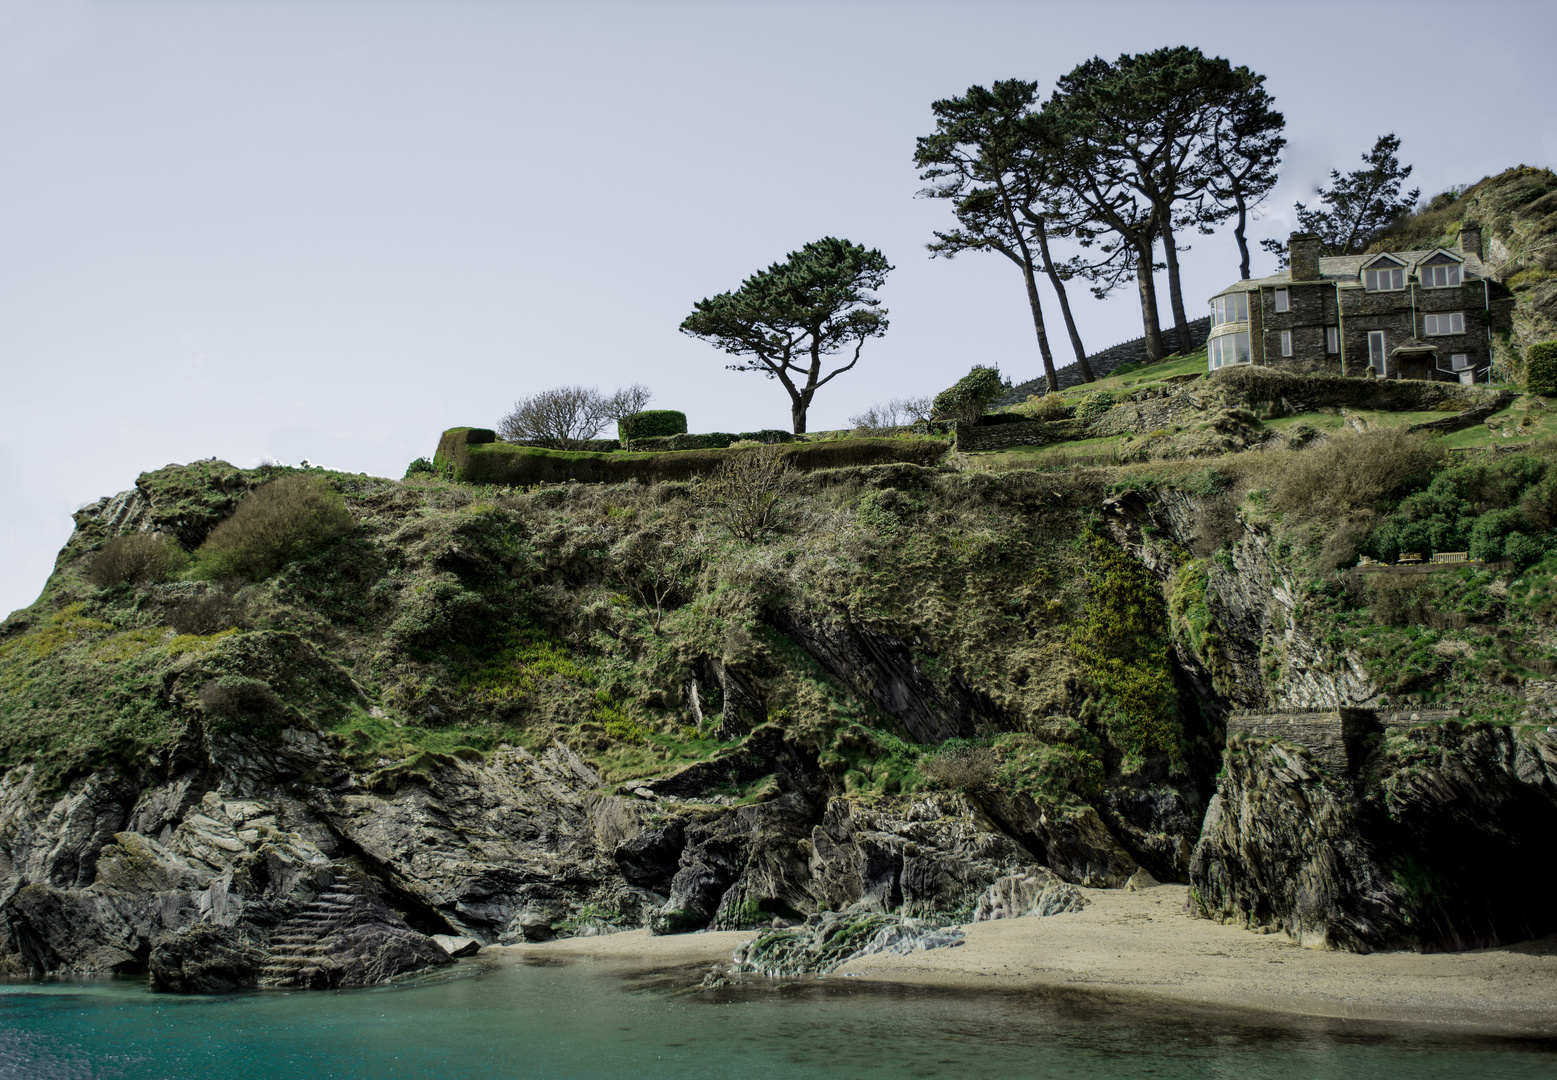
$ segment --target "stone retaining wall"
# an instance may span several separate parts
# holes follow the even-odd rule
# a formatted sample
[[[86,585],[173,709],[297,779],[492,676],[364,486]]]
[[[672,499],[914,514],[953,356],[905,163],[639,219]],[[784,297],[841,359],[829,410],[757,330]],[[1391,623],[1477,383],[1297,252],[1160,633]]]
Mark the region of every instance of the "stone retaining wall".
[[[1389,728],[1421,723],[1439,723],[1461,715],[1458,707],[1384,710],[1349,708],[1331,711],[1282,711],[1234,713],[1227,717],[1226,732],[1229,739],[1236,735],[1267,739],[1277,739],[1305,748],[1316,762],[1336,775],[1354,774],[1361,765],[1367,753],[1366,738]]]

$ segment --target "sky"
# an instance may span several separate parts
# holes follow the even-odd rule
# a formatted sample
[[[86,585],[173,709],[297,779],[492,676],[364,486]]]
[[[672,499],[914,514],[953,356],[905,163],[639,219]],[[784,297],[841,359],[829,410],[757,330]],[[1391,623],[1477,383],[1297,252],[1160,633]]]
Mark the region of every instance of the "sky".
[[[933,130],[930,102],[1002,78],[1038,79],[1042,95],[1084,59],[1188,43],[1267,75],[1290,140],[1279,182],[1250,235],[1286,237],[1293,203],[1392,130],[1426,195],[1520,164],[1552,166],[1557,149],[1549,70],[1557,7],[1548,2],[1302,4],[874,2],[529,3],[494,0],[0,0],[0,613],[34,601],[80,507],[132,486],[139,472],[213,456],[246,467],[269,458],[397,477],[451,425],[494,425],[517,398],[557,385],[650,386],[654,407],[683,409],[693,431],[788,427],[788,398],[776,382],[723,368],[731,358],[677,330],[693,304],[826,234],[880,248],[895,267],[881,293],[892,327],[815,400],[810,429],[836,428],[877,401],[939,391],[980,362],[1022,381],[1041,371],[1020,275],[996,254],[931,260],[924,245],[952,220],[945,204],[917,197],[914,139]],[[1189,238],[1182,274],[1192,318],[1238,271],[1231,231]],[[1073,288],[1077,320],[1089,351],[1140,335],[1138,300],[1123,291],[1100,302]],[[1071,358],[1052,295],[1045,293],[1058,364]],[[1275,268],[1257,252],[1256,275]]]

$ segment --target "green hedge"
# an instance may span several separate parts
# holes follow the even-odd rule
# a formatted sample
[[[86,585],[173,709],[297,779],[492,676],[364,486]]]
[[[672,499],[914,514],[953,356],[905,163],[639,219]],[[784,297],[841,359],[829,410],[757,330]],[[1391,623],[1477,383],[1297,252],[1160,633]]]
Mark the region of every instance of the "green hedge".
[[[1538,343],[1529,347],[1527,351],[1526,388],[1528,392],[1544,396],[1557,395],[1557,340]]]
[[[634,443],[642,439],[670,436],[685,434],[688,430],[687,419],[685,413],[677,410],[646,410],[634,414],[623,421],[618,421],[618,437],[629,438],[623,424],[630,424],[631,439]]]
[[[681,481],[709,473],[732,456],[752,452],[748,448],[695,450],[655,453],[611,453],[554,451],[499,442],[470,444],[465,435],[471,429],[457,428],[444,432],[435,461],[439,466],[450,465],[456,479],[472,483],[520,486],[571,481],[603,483]],[[783,451],[786,458],[802,471],[877,464],[910,463],[928,466],[938,463],[950,447],[945,441],[934,439],[863,438],[792,444]]]

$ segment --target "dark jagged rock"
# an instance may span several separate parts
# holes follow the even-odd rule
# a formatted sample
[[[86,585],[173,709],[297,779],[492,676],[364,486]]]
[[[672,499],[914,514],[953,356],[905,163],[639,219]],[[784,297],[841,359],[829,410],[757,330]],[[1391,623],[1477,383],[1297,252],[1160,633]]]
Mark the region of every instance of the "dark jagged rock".
[[[1237,738],[1228,750],[1226,770],[1208,812],[1191,867],[1192,906],[1198,914],[1286,932],[1306,944],[1364,951],[1401,946],[1434,949],[1492,946],[1550,933],[1557,919],[1547,900],[1557,883],[1557,871],[1527,855],[1547,843],[1557,826],[1557,741],[1549,732],[1516,733],[1510,730],[1449,722],[1437,728],[1421,727],[1393,731],[1359,780],[1333,774],[1300,747],[1273,741]],[[1509,888],[1506,878],[1510,867],[1520,867],[1521,888]]]
[[[333,890],[314,899],[270,936],[266,963],[259,971],[259,985],[275,987],[325,988],[372,985],[411,972],[453,963],[453,957],[434,940],[411,929],[375,895]]]
[[[1009,834],[1043,855],[1041,861],[1066,881],[1090,887],[1121,887],[1137,869],[1137,865],[1092,807],[1081,807],[1063,811],[1041,808],[1026,794],[1009,795],[998,791],[980,793],[980,800],[992,818]]]
[[[1019,873],[997,879],[979,898],[973,914],[974,922],[1023,917],[1042,917],[1082,910],[1088,902],[1077,887],[1065,882],[1047,868],[1032,866]]]
[[[161,940],[151,951],[148,964],[153,987],[168,992],[219,993],[252,987],[257,984],[261,967],[267,956],[266,948],[235,927],[196,923],[180,927],[178,932]]]
[[[965,933],[942,920],[926,920],[852,908],[848,911],[819,913],[809,917],[801,927],[771,930],[741,945],[734,955],[731,971],[783,978],[809,974],[827,974],[854,959],[880,953],[906,955],[912,952],[962,945]]]
[[[914,662],[911,652],[903,643],[882,632],[841,618],[833,622],[795,612],[780,611],[770,616],[775,625],[809,653],[821,666],[856,693],[899,720],[916,741],[931,743],[973,734],[979,721],[999,718],[991,701],[957,679],[946,692],[939,690]]]

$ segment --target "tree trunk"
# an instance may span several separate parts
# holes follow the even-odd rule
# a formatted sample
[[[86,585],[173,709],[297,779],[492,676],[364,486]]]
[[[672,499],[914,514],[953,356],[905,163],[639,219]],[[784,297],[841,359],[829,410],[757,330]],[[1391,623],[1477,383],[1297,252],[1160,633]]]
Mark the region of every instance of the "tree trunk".
[[[802,434],[806,432],[807,405],[797,396],[792,401],[792,426],[794,434]]]
[[[1068,296],[1063,282],[1054,268],[1050,254],[1044,223],[1040,219],[1036,224],[1036,234],[1045,271],[1058,297],[1066,327],[1072,344],[1078,367],[1083,382],[1090,383],[1094,378],[1068,302]]]
[[[1191,350],[1187,314],[1183,300],[1175,238],[1170,219],[1164,214],[1162,229],[1171,305],[1175,324],[1177,352],[1185,355]]]
[[[1159,360],[1166,356],[1166,348],[1161,335],[1152,269],[1154,243],[1149,239],[1136,244],[1136,266],[1142,309],[1145,342],[1148,362]]]
[[[1250,255],[1245,233],[1247,220],[1247,210],[1241,189],[1234,195],[1237,208],[1237,224],[1235,228],[1235,238],[1239,248],[1241,260],[1240,265],[1241,280],[1249,280],[1251,271]]]
[[[1058,391],[1059,385],[1051,351],[1047,338],[1046,329],[1034,272],[1029,258],[1023,265],[1024,278],[1043,364],[1047,389],[1052,392]]]

